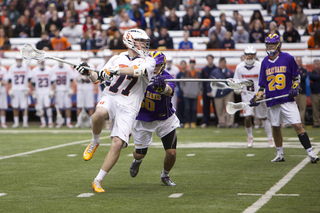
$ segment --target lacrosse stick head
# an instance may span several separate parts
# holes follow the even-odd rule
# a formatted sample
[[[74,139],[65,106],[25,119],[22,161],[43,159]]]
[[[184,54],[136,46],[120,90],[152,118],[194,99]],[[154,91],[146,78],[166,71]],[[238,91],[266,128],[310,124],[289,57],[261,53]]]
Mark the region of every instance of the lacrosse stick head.
[[[238,103],[228,102],[226,106],[226,110],[228,114],[232,115],[236,113],[236,112],[241,110],[245,108],[246,106],[246,104],[242,102]]]
[[[31,44],[28,43],[24,45],[20,51],[21,54],[23,58],[28,60],[30,59],[34,59],[40,62],[44,60],[46,56],[45,52],[41,50],[39,50],[33,47]]]
[[[254,83],[252,81],[244,79],[235,79],[229,78],[231,79],[227,79],[227,84],[230,88],[238,90],[241,90],[248,86],[250,86]]]
[[[44,111],[41,107],[40,108],[37,104],[35,108],[36,110],[36,114],[35,112],[36,116],[40,117],[44,115]]]
[[[211,82],[210,85],[212,89],[222,89],[220,90],[227,89],[231,89],[230,85],[229,87],[225,82]]]

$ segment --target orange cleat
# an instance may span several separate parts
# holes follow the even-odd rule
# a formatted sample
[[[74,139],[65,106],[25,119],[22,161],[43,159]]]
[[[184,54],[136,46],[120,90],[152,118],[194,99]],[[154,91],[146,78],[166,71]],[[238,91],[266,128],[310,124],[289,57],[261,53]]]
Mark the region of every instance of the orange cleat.
[[[101,186],[101,181],[97,180],[94,180],[94,182],[92,182],[92,187],[95,192],[100,193],[105,192],[104,188],[103,190]]]
[[[83,154],[83,159],[87,161],[91,159],[92,158],[95,151],[99,145],[99,143],[95,145],[94,143],[93,145],[91,141],[90,143],[85,150]]]

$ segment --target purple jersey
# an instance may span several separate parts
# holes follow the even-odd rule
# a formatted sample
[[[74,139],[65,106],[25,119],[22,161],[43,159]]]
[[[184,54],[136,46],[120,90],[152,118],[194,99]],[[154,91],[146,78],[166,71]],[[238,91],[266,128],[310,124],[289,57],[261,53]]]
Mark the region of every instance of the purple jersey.
[[[161,94],[158,93],[153,90],[150,85],[149,85],[146,90],[144,99],[141,105],[141,107],[138,115],[136,119],[137,120],[145,121],[147,122],[151,122],[157,120],[165,120],[171,116],[175,111],[175,110],[172,106],[171,97]],[[164,70],[162,74],[167,78],[165,79],[173,79],[173,78],[168,72]],[[173,90],[173,92],[176,85],[175,82],[167,82],[167,83]]]
[[[274,61],[269,60],[268,56],[264,58],[261,64],[260,74],[259,81],[259,86],[265,87],[266,99],[269,98],[278,96],[288,94],[292,86],[292,78],[299,75],[299,68],[296,63],[294,57],[289,54],[284,52],[280,52],[278,58]],[[278,99],[272,100],[267,102],[267,106],[270,107],[282,103],[295,101],[294,98],[285,97]]]

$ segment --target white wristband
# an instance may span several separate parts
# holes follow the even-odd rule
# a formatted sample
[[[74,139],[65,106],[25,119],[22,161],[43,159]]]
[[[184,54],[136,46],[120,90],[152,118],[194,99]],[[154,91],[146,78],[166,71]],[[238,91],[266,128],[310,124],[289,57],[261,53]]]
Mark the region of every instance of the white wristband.
[[[168,92],[169,88],[168,84],[166,84],[166,86],[163,92],[160,93],[162,94],[166,94]]]
[[[140,76],[145,74],[146,66],[147,65],[141,64],[140,65],[136,66],[138,65],[134,65],[133,68],[134,71],[133,76]]]

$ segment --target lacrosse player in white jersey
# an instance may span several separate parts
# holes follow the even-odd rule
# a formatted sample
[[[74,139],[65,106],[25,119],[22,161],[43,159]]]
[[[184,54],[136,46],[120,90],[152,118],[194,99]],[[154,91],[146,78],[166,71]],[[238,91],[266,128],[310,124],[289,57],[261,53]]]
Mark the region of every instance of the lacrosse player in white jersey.
[[[74,77],[75,73],[71,66],[60,62],[58,62],[51,68],[51,72],[55,73],[56,78],[55,87],[55,104],[57,105],[57,109],[61,112],[64,108],[65,112],[66,122],[66,126],[69,128],[73,128],[73,125],[71,123],[71,112],[72,102],[71,98],[74,93]],[[61,52],[56,56],[59,58],[64,60],[65,59],[65,55]],[[62,123],[57,123],[56,128],[60,128],[64,124]]]
[[[154,75],[154,71],[156,63],[154,59],[148,56],[149,50],[150,40],[145,31],[138,29],[130,29],[123,34],[123,41],[128,49],[128,51],[112,57],[99,73],[88,71],[82,67],[88,64],[82,63],[75,68],[83,75],[87,75],[91,81],[97,84],[105,79],[112,79],[110,86],[103,91],[101,99],[97,105],[96,110],[92,117],[92,140],[85,150],[83,156],[84,160],[90,160],[99,144],[100,134],[106,119],[113,119],[111,130],[111,147],[98,174],[92,183],[93,190],[97,192],[105,192],[101,186],[102,181],[117,161],[120,155],[121,149],[127,147],[136,117],[140,109],[146,88],[151,79]],[[169,90],[166,86],[165,91]]]
[[[85,125],[82,122],[81,116],[79,116],[81,111],[83,107],[88,110],[88,112],[90,116],[90,126],[91,124],[91,117],[94,111],[95,102],[94,97],[94,85],[89,79],[82,75],[77,72],[78,73],[75,73],[77,81],[77,97],[76,101],[77,107],[77,124],[74,126],[77,128],[82,127],[80,126]],[[88,62],[90,58],[89,56],[89,52],[83,51],[85,52],[82,52],[80,57],[83,62],[87,63],[89,67],[95,68],[94,64],[88,63]]]
[[[244,51],[245,60],[238,64],[235,71],[234,79],[245,79],[250,80],[253,82],[252,86],[249,86],[243,91],[241,93],[242,102],[248,103],[254,94],[258,93],[259,85],[258,87],[260,69],[261,63],[256,60],[256,49],[252,46],[248,46]],[[248,137],[247,146],[250,149],[253,145],[252,122],[252,116],[256,115],[258,118],[262,119],[264,126],[268,139],[269,147],[274,147],[274,145],[272,137],[271,124],[269,120],[267,120],[267,107],[265,103],[261,103],[258,107],[251,107],[247,106],[243,111],[243,114],[245,118],[245,126]],[[234,91],[239,94],[240,91]]]
[[[15,59],[16,59],[16,63],[10,66],[9,70],[8,71],[9,92],[8,92],[11,98],[11,105],[13,109],[13,113],[14,123],[11,128],[18,128],[19,126],[19,110],[20,108],[23,112],[23,126],[24,128],[28,128],[28,113],[25,109],[29,106],[27,102],[30,94],[30,88],[28,87],[28,83],[31,79],[30,72],[29,73],[28,71],[29,67],[22,63],[23,59],[21,55],[17,52]]]
[[[8,128],[7,127],[6,122],[6,110],[8,109],[7,94],[6,86],[7,82],[8,78],[7,80],[8,75],[7,74],[7,70],[5,67],[1,66],[0,67],[0,113],[1,127],[4,129]]]
[[[31,73],[32,79],[32,83],[33,91],[32,95],[36,102],[36,109],[38,110],[42,110],[45,108],[46,115],[48,120],[48,126],[49,128],[53,128],[52,110],[51,105],[51,98],[53,98],[54,94],[54,89],[56,77],[54,73],[52,72],[50,67],[45,65],[45,61],[41,61],[38,66],[34,67]],[[46,120],[43,112],[42,114],[39,114],[41,123],[40,128],[45,128],[46,126]]]

